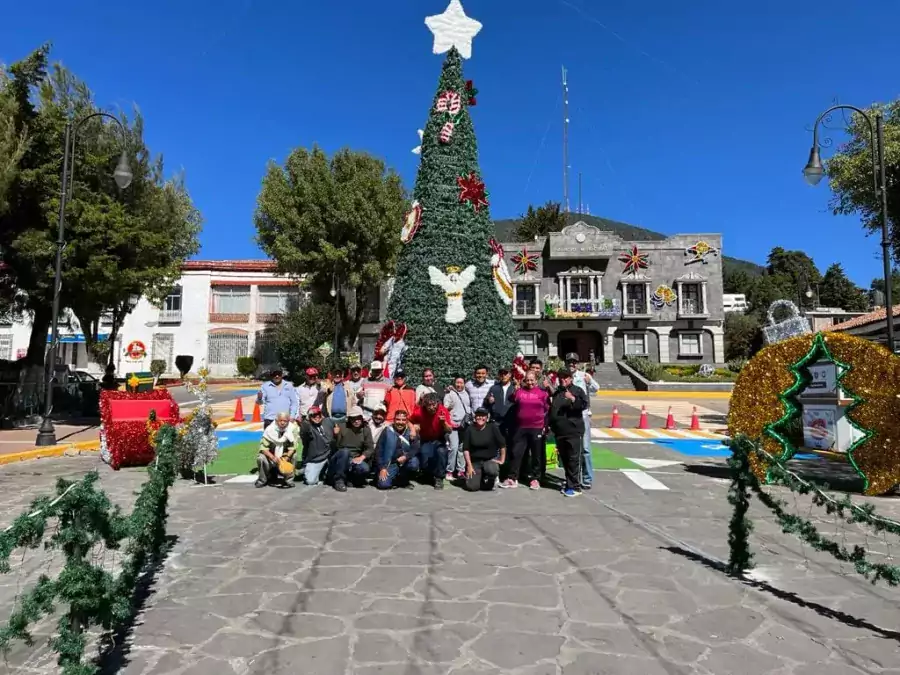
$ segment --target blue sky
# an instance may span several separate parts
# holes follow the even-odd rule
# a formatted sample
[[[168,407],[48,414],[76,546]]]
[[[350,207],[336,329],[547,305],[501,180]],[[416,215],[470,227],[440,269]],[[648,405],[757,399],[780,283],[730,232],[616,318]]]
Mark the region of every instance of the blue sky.
[[[479,138],[480,159],[495,218],[517,216],[530,204],[562,197],[560,66],[569,69],[571,193],[577,195],[577,173],[582,171],[584,199],[592,213],[667,233],[722,232],[726,254],[762,262],[773,245],[806,250],[823,269],[839,260],[854,280],[866,286],[879,272],[877,240],[864,237],[856,218],[837,218],[828,211],[828,187],[809,188],[800,175],[810,147],[810,124],[833,100],[863,106],[899,95],[888,64],[896,64],[896,26],[900,21],[900,4],[893,0],[740,3],[712,0],[600,3],[587,0],[463,0],[466,12],[484,24],[465,69],[481,93],[473,114]],[[205,219],[201,258],[262,257],[254,242],[253,211],[267,160],[282,160],[292,147],[319,144],[330,152],[345,145],[381,156],[412,186],[419,159],[410,152],[427,115],[441,66],[423,17],[444,11],[446,0],[421,0],[390,3],[232,0],[111,4],[92,0],[77,3],[47,0],[39,6],[9,2],[0,30],[0,61],[13,62],[47,39],[54,43],[54,55],[90,84],[101,106],[139,106],[146,119],[147,144],[163,154],[170,172],[185,169],[188,186]]]

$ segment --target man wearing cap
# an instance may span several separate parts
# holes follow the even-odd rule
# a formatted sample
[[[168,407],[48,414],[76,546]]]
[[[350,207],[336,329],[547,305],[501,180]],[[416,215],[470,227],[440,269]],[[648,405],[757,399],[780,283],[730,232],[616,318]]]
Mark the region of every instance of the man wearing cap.
[[[276,369],[271,372],[270,380],[262,384],[257,395],[257,402],[263,409],[263,429],[268,428],[280,413],[288,413],[292,419],[296,419],[298,415],[299,405],[298,393],[292,383],[283,380],[283,370]]]
[[[567,368],[572,374],[573,384],[585,392],[589,404],[583,413],[585,430],[582,439],[582,459],[581,466],[582,474],[581,485],[584,490],[591,490],[593,477],[593,469],[591,449],[591,421],[590,396],[599,390],[599,385],[590,374],[583,370],[578,369],[579,354],[569,353],[566,357]]]
[[[374,454],[374,443],[371,430],[364,420],[362,408],[355,406],[349,410],[346,421],[337,425],[336,445],[337,449],[329,461],[329,473],[334,489],[339,492],[347,492],[347,480],[356,487],[363,487],[370,470],[371,461]]]
[[[407,385],[405,372],[399,369],[393,376],[394,385],[385,393],[384,402],[387,409],[387,418],[388,422],[392,422],[397,412],[401,410],[406,413],[407,419],[412,414],[416,406],[416,393],[414,389]]]
[[[303,446],[304,479],[307,485],[317,485],[322,471],[325,466],[334,447],[337,430],[332,420],[324,418],[322,408],[316,404],[308,409],[307,419],[302,422],[300,434]]]
[[[381,435],[387,427],[386,418],[386,409],[383,404],[378,404],[372,413],[368,423],[368,425],[371,431],[374,443],[377,444]]]
[[[321,385],[319,382],[319,371],[314,367],[308,367],[305,372],[306,380],[304,384],[297,388],[299,403],[298,410],[300,419],[305,419],[307,418],[310,407],[314,405],[321,406],[323,395]]]
[[[377,467],[378,471],[376,484],[379,489],[389,489],[393,487],[405,487],[411,490],[414,486],[411,480],[419,470],[419,461],[418,457],[420,441],[414,430],[408,425],[408,417],[405,411],[401,409],[395,415],[393,422],[381,435],[376,449]]]
[[[511,373],[509,369],[504,367],[498,371],[498,381],[490,387],[483,406],[489,410],[492,420],[498,427],[505,440],[507,449],[511,449],[514,429],[515,413],[514,408],[516,387],[511,378]],[[508,487],[511,483],[505,480],[501,483],[501,487]],[[505,479],[505,470],[509,467],[501,467],[501,473]]]
[[[416,407],[409,420],[415,427],[421,443],[419,455],[422,470],[432,481],[435,490],[441,490],[444,486],[445,473],[447,469],[447,437],[453,429],[450,413],[435,393],[429,393],[424,396],[420,405]]]
[[[357,399],[367,417],[370,417],[376,408],[384,403],[385,394],[391,386],[390,382],[383,377],[383,365],[381,361],[376,360],[371,363],[368,379],[362,385],[357,393]]]
[[[353,404],[358,402],[357,396],[361,389],[364,382],[361,376],[361,365],[355,364],[350,367],[350,378],[345,382],[350,394],[350,399]]]
[[[560,461],[563,465],[566,483],[562,493],[569,498],[581,495],[582,469],[581,465],[582,455],[582,438],[585,432],[583,411],[590,405],[583,389],[574,385],[572,373],[567,369],[559,369],[558,374],[558,385],[551,399],[549,414],[549,425],[554,434]]]

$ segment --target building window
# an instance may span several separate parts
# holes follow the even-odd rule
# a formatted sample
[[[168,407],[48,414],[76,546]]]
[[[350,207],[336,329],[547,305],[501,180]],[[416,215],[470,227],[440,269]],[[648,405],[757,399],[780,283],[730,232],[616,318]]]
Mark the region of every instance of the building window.
[[[365,306],[364,306],[362,319],[364,323],[379,323],[381,316],[381,296],[380,289],[376,286],[369,291],[366,300]]]
[[[702,356],[702,337],[700,333],[680,333],[678,338],[679,340],[679,356]]]
[[[523,332],[518,334],[518,350],[526,357],[533,357],[538,355],[537,346],[537,333],[533,332]]]
[[[0,335],[0,360],[12,361],[12,335]]]
[[[280,315],[298,310],[300,306],[300,294],[298,290],[290,287],[268,287],[270,288],[259,288],[258,308],[257,313],[261,314]],[[235,310],[233,313],[244,313]]]
[[[625,353],[626,356],[647,356],[648,352],[647,341],[647,333],[626,333],[624,337]]]
[[[626,313],[633,315],[644,315],[648,313],[647,306],[646,284],[642,283],[629,283],[626,290]]]
[[[514,286],[515,292],[515,314],[522,316],[534,316],[538,314],[537,303],[537,293],[535,285],[531,284],[517,284]]]
[[[160,323],[180,323],[182,316],[182,290],[180,286],[176,286],[165,299],[160,310],[159,319]]]
[[[704,314],[701,285],[697,283],[683,283],[681,289],[681,293],[682,313],[686,315],[700,315]]]
[[[213,313],[220,314],[250,314],[250,286],[214,286],[212,295]]]

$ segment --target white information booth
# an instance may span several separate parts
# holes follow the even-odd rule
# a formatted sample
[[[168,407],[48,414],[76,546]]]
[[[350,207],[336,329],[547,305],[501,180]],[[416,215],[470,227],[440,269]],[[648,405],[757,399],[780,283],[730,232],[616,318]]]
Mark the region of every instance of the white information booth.
[[[838,364],[826,361],[819,361],[808,367],[811,379],[808,385],[797,397],[801,407],[804,441],[805,447],[812,450],[840,453],[846,453],[853,443],[863,436],[850,422],[846,415],[846,411],[853,401],[838,386]]]

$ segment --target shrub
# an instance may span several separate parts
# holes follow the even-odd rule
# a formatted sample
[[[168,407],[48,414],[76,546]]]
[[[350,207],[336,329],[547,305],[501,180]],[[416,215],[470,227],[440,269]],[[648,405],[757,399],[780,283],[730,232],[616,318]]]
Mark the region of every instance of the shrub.
[[[251,377],[255,375],[257,368],[257,363],[254,357],[248,356],[237,357],[237,362],[236,364],[239,375],[246,377]]]
[[[735,373],[740,373],[744,366],[747,364],[748,360],[745,358],[735,358],[727,361],[727,368],[730,372]]]
[[[167,368],[167,364],[165,360],[159,359],[153,359],[150,364],[150,371],[154,378],[158,378],[166,372]]]
[[[645,357],[637,357],[629,356],[625,358],[625,363],[631,368],[637,372],[646,379],[652,382],[659,381],[663,379],[665,371],[664,367],[657,363],[651,361]]]

